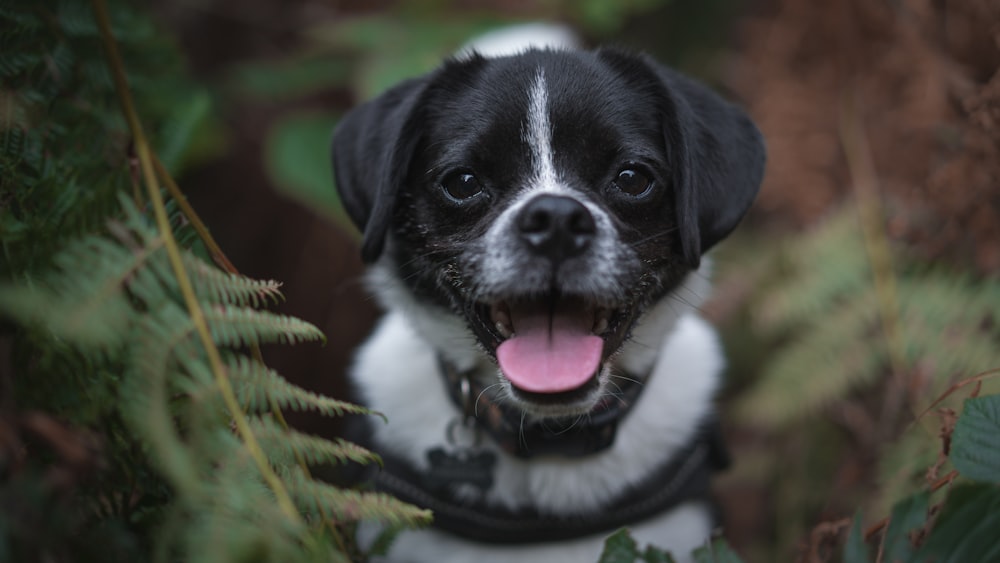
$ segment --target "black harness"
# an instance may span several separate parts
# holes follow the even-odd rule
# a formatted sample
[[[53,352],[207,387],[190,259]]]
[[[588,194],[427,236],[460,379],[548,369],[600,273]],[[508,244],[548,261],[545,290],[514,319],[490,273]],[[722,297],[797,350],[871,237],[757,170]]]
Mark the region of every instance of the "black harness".
[[[467,502],[454,493],[457,486],[469,486],[485,491],[492,487],[495,455],[491,450],[472,448],[450,453],[438,448],[427,452],[429,471],[418,471],[402,459],[383,455],[384,466],[371,478],[375,488],[433,512],[433,527],[475,541],[498,544],[522,544],[573,539],[596,534],[604,534],[664,512],[689,500],[709,500],[711,474],[728,466],[728,458],[717,422],[711,419],[705,422],[689,443],[642,481],[599,512],[582,516],[552,516],[531,509],[511,510],[480,502]],[[584,420],[522,424],[521,414],[480,398],[481,390],[475,388],[467,374],[462,374],[440,362],[449,395],[465,416],[464,421],[487,434],[507,452],[520,458],[529,458],[542,455],[578,458],[604,451],[613,444],[618,425],[635,404],[644,386],[638,379],[623,380],[620,394],[605,400]],[[478,398],[478,414],[474,404]]]

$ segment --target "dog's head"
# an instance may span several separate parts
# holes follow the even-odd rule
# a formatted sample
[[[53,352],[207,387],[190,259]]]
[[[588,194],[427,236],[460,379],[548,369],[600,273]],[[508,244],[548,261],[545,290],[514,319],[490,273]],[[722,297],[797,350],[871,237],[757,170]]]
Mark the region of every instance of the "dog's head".
[[[416,302],[452,316],[497,366],[503,395],[530,413],[560,415],[585,413],[603,392],[609,364],[643,313],[675,288],[699,264],[702,254],[733,230],[755,197],[763,173],[764,147],[758,131],[744,113],[699,84],[644,57],[611,50],[591,52],[530,51],[521,55],[488,59],[474,55],[448,62],[431,74],[404,83],[347,114],[334,134],[333,155],[337,185],[348,214],[364,233],[362,258],[389,269]]]

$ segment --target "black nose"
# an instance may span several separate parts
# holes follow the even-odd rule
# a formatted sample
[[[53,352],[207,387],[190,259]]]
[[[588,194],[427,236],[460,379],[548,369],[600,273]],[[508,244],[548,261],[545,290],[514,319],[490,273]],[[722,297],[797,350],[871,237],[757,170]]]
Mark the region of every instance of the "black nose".
[[[587,249],[596,233],[596,226],[593,216],[582,203],[570,197],[545,194],[536,197],[527,203],[518,215],[516,223],[519,235],[533,253],[547,258],[556,263],[579,255]]]

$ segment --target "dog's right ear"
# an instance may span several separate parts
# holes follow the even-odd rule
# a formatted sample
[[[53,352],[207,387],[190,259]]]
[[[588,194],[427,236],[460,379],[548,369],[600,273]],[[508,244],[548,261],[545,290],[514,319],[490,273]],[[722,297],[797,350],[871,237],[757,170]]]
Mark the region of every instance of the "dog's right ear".
[[[419,139],[415,108],[428,80],[427,76],[407,81],[347,113],[335,128],[332,144],[332,159],[336,187],[348,215],[363,234],[361,256],[366,263],[373,262],[381,255],[391,220],[398,190],[403,183]]]

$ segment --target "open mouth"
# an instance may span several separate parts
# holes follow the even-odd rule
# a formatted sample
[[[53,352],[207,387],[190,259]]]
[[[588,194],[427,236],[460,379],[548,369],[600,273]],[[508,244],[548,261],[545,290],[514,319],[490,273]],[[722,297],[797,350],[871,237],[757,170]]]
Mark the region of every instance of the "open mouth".
[[[564,403],[584,399],[597,385],[597,379],[604,361],[618,348],[624,338],[623,319],[627,317],[623,310],[594,304],[580,297],[551,293],[539,297],[500,300],[489,304],[480,303],[475,306],[475,315],[478,319],[480,339],[491,347],[501,371],[521,398],[536,403]]]

